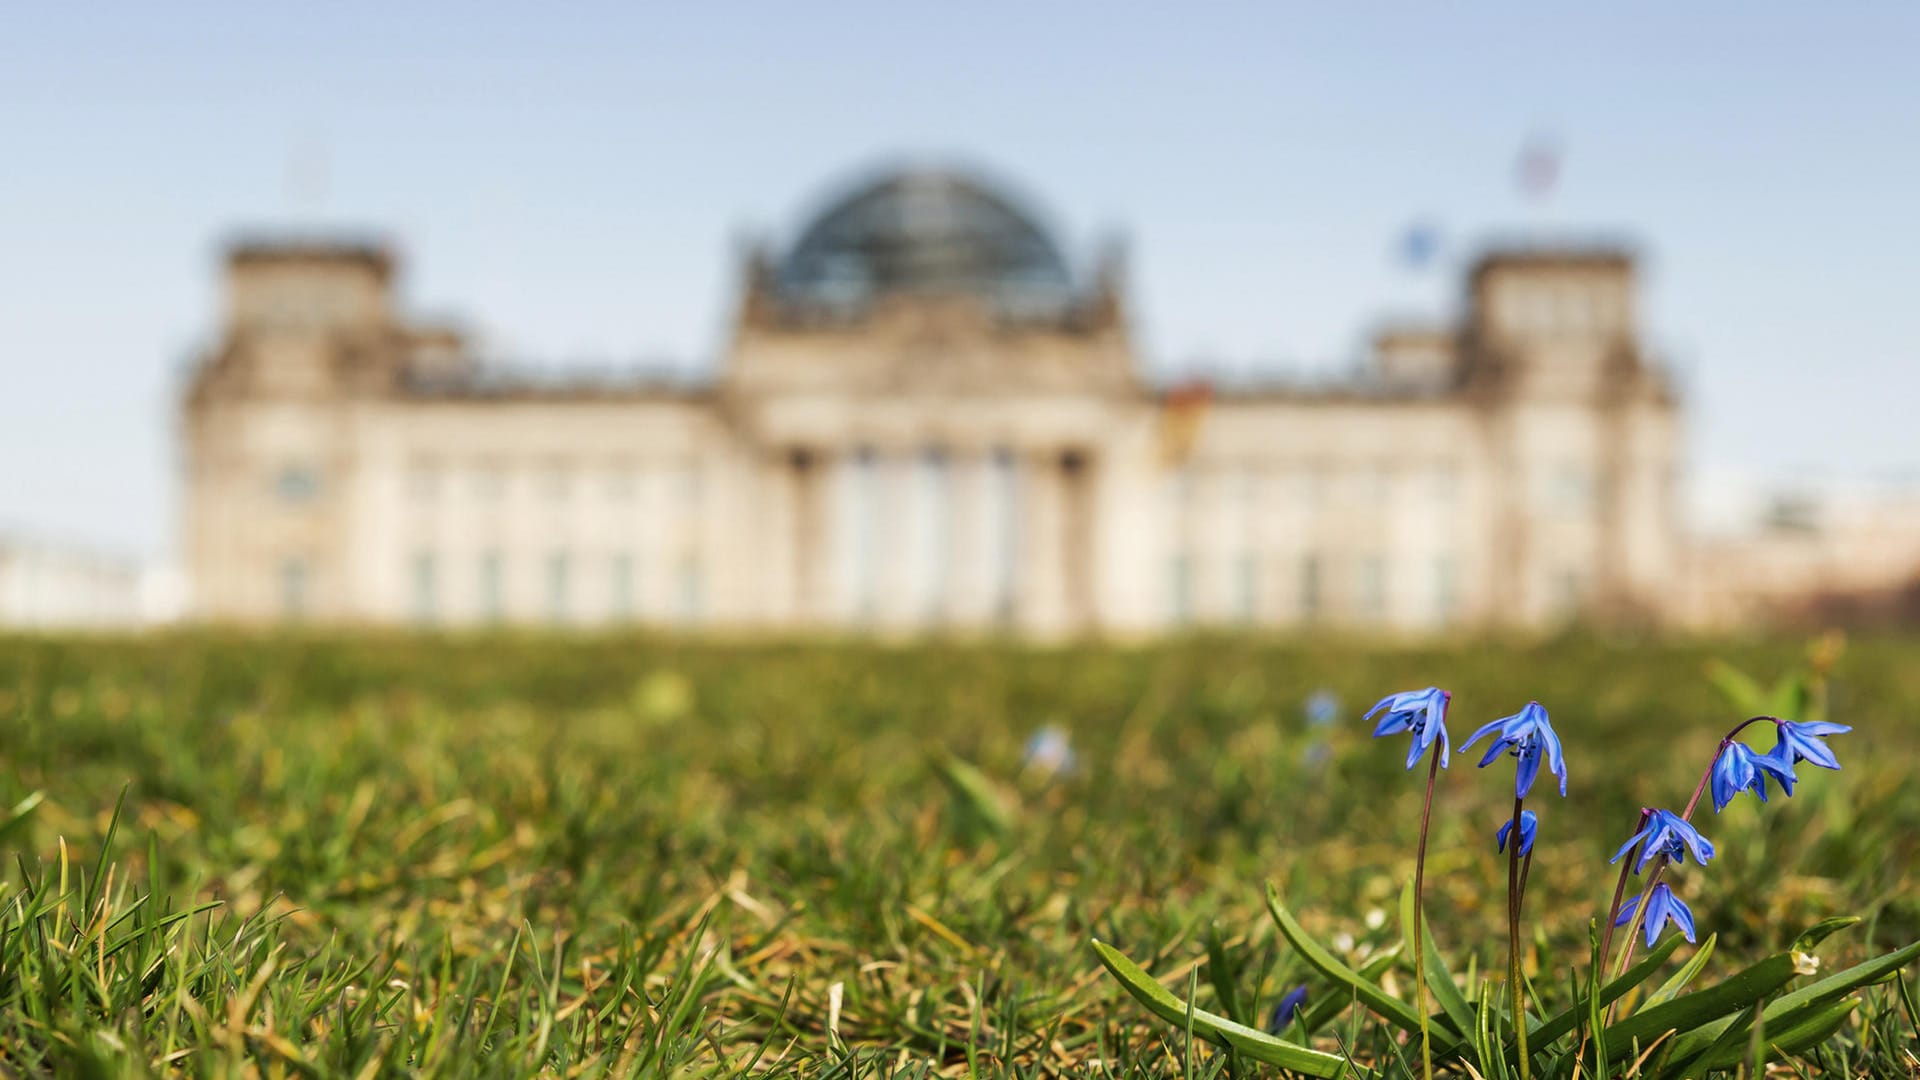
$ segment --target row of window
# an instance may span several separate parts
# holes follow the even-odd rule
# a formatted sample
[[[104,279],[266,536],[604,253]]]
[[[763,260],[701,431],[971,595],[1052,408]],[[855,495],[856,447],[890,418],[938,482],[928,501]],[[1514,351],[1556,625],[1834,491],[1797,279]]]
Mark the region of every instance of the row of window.
[[[1316,553],[1265,563],[1267,572],[1292,579],[1281,584],[1292,589],[1292,609],[1278,612],[1262,578],[1263,564],[1254,554],[1242,553],[1225,566],[1207,568],[1215,572],[1225,571],[1230,589],[1230,604],[1222,614],[1241,621],[1268,620],[1282,614],[1306,623],[1331,616],[1383,624],[1394,616],[1415,617],[1432,624],[1446,624],[1465,613],[1459,560],[1451,554],[1436,555],[1423,565],[1402,565],[1399,572],[1421,575],[1419,611],[1394,611],[1395,599],[1389,588],[1392,563],[1382,554],[1366,554],[1336,561]],[[1174,555],[1169,568],[1169,610],[1174,623],[1187,623],[1216,612],[1197,610],[1196,558],[1185,553]],[[1544,580],[1544,603],[1549,610],[1565,615],[1577,612],[1588,598],[1587,578],[1578,568],[1561,567]]]
[[[1390,613],[1389,562],[1385,555],[1369,554],[1341,562],[1352,576],[1346,583],[1333,580],[1329,559],[1312,552],[1293,560],[1267,562],[1268,573],[1290,575],[1293,601],[1290,613],[1302,621],[1310,621],[1336,613],[1369,622],[1386,622]],[[1229,613],[1233,618],[1250,621],[1272,616],[1270,598],[1264,594],[1261,560],[1249,552],[1234,557],[1226,569],[1230,585]],[[1430,621],[1443,623],[1460,616],[1463,602],[1458,559],[1442,553],[1425,565],[1425,610],[1421,613]],[[1196,605],[1198,564],[1192,554],[1175,554],[1169,570],[1169,607],[1174,623],[1189,623],[1201,614]],[[1335,593],[1344,594],[1337,603],[1333,598]]]
[[[666,485],[666,492],[684,506],[697,506],[702,496],[702,470],[694,463],[654,468],[620,463],[602,468],[588,468],[559,463],[514,469],[503,463],[485,462],[457,468],[431,462],[416,462],[405,472],[405,493],[410,502],[429,503],[452,497],[464,497],[483,502],[503,501],[519,483],[533,496],[557,502],[592,493],[612,501],[633,501],[655,478]],[[272,476],[271,487],[278,500],[291,504],[310,503],[322,494],[323,477],[319,468],[307,463],[296,462],[283,465]]]
[[[1265,470],[1245,465],[1214,471],[1189,466],[1173,474],[1169,499],[1177,513],[1190,513],[1201,499],[1203,484],[1212,500],[1250,508],[1276,498],[1298,497],[1312,507],[1340,498],[1371,504],[1385,504],[1423,494],[1407,484],[1417,482],[1438,510],[1450,509],[1457,503],[1460,479],[1458,466],[1443,464],[1412,471],[1381,464],[1344,467],[1326,464]],[[1570,514],[1592,510],[1596,490],[1591,468],[1571,459],[1534,472],[1534,501],[1541,506]]]
[[[569,552],[552,552],[541,558],[535,567],[521,569],[537,574],[541,611],[548,621],[562,623],[597,618],[626,621],[667,613],[686,621],[700,617],[703,604],[703,570],[697,557],[682,559],[675,569],[673,609],[668,613],[644,610],[637,559],[629,553],[615,553],[593,561]],[[483,552],[466,565],[453,564],[435,553],[422,551],[410,557],[408,568],[411,614],[417,622],[435,623],[452,614],[467,613],[488,621],[503,618],[509,610],[510,564],[501,552]]]
[[[517,568],[518,572],[537,574],[538,611],[550,621],[562,623],[592,619],[627,621],[667,614],[687,622],[701,617],[704,599],[703,569],[696,558],[683,559],[674,570],[674,603],[669,611],[647,611],[642,601],[641,584],[636,557],[619,552],[594,561],[566,552],[553,552],[540,559],[537,566]],[[510,598],[516,570],[501,552],[484,552],[464,563],[454,563],[434,553],[422,551],[411,555],[406,564],[410,613],[417,622],[436,623],[456,615],[490,621],[502,619],[512,610],[519,611]],[[313,571],[305,558],[284,559],[277,572],[281,614],[294,620],[310,613]]]

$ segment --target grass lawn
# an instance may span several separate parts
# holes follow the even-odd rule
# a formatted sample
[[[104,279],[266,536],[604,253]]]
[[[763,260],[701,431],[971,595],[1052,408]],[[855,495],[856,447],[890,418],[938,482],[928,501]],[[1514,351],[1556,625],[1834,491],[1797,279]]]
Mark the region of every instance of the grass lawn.
[[[1534,795],[1541,826],[1528,889],[1528,970],[1544,1003],[1562,1005],[1616,881],[1607,861],[1645,805],[1681,805],[1736,712],[1702,673],[1714,656],[1769,678],[1804,659],[1800,642],[1651,645],[1586,641],[1416,649],[1208,638],[1144,649],[685,643],[633,637],[275,639],[184,635],[125,640],[0,640],[0,809],[42,798],[0,831],[0,1072],[22,1075],[729,1075],[749,1070],[820,1075],[1272,1074],[1189,1040],[1128,997],[1090,949],[1091,937],[1114,944],[1199,1008],[1225,1011],[1218,983],[1261,1017],[1297,983],[1336,1011],[1313,1041],[1401,1077],[1390,1030],[1339,1005],[1275,931],[1263,893],[1272,880],[1305,927],[1356,967],[1402,940],[1397,901],[1412,868],[1424,772],[1404,772],[1405,741],[1374,741],[1358,717],[1381,693],[1435,683],[1452,689],[1454,739],[1536,697],[1549,708],[1572,770],[1568,797]],[[1720,855],[1669,876],[1716,945],[1708,975],[1738,971],[1830,914],[1865,918],[1819,947],[1823,973],[1920,939],[1919,643],[1879,638],[1850,642],[1829,684],[1840,773],[1803,767],[1796,796],[1696,816]],[[1506,978],[1505,874],[1492,834],[1512,808],[1511,768],[1476,769],[1478,747],[1441,775],[1427,876],[1430,927],[1463,987]],[[1914,1076],[1920,1045],[1898,981],[1869,988],[1831,1040],[1772,1071],[1783,1076]],[[1060,776],[1021,765],[1028,738],[1049,725],[1069,734],[1076,763]],[[1342,702],[1336,723],[1310,725],[1302,703],[1322,687]],[[1380,981],[1411,1002],[1411,965],[1393,961]],[[1206,962],[1213,935],[1232,977]]]

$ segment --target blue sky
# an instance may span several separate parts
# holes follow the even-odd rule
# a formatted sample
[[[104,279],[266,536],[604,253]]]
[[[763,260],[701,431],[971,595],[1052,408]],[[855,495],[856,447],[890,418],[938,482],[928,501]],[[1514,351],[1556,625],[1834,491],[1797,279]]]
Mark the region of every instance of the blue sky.
[[[1080,254],[1114,230],[1129,237],[1143,350],[1150,364],[1321,370],[1349,365],[1369,323],[1384,314],[1452,309],[1460,264],[1489,236],[1628,236],[1644,249],[1648,341],[1679,371],[1689,396],[1696,503],[1705,509],[1757,484],[1896,477],[1920,470],[1920,443],[1907,418],[1920,394],[1920,72],[1920,7],[1606,4],[1604,16],[1541,6],[976,4],[567,5],[470,4],[39,5],[10,12],[0,57],[0,525],[154,555],[173,546],[174,404],[183,365],[215,327],[219,241],[237,228],[351,226],[390,234],[406,258],[405,297],[417,312],[461,316],[496,354],[539,362],[710,362],[723,344],[739,238],[755,230],[783,236],[826,189],[876,162],[904,157],[980,163],[1028,192]],[[1562,146],[1561,183],[1545,203],[1523,200],[1513,180],[1517,153],[1538,132]],[[1395,263],[1396,240],[1412,222],[1432,222],[1445,242],[1435,267],[1419,274]]]

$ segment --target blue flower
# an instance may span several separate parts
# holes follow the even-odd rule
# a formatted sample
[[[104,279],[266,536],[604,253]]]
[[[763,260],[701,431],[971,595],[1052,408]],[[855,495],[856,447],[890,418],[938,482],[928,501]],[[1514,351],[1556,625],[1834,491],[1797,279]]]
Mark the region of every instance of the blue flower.
[[[1523,810],[1520,816],[1520,840],[1518,855],[1522,857],[1530,855],[1534,845],[1537,829],[1537,816],[1533,810]],[[1509,818],[1500,828],[1496,835],[1498,850],[1504,852],[1514,822]]]
[[[1047,725],[1034,733],[1027,742],[1023,754],[1023,770],[1029,770],[1045,777],[1051,777],[1071,771],[1076,763],[1076,757],[1068,733],[1058,725]]]
[[[1330,725],[1337,717],[1339,710],[1339,698],[1330,690],[1324,688],[1314,692],[1305,702],[1304,711],[1310,726],[1323,727]]]
[[[1795,778],[1790,761],[1784,762],[1773,754],[1758,754],[1742,742],[1729,742],[1714,760],[1711,775],[1711,790],[1716,812],[1721,811],[1740,791],[1751,790],[1764,802],[1768,800],[1765,779],[1771,776],[1790,797]]]
[[[1427,750],[1437,742],[1439,746],[1439,765],[1446,768],[1450,757],[1449,741],[1445,727],[1445,716],[1450,700],[1450,693],[1433,687],[1422,690],[1401,692],[1382,699],[1369,710],[1363,719],[1370,720],[1384,712],[1373,733],[1377,737],[1409,731],[1414,737],[1406,761],[1406,767],[1410,771]]]
[[[1641,852],[1634,866],[1635,873],[1640,873],[1649,861],[1663,854],[1673,862],[1684,863],[1688,852],[1692,853],[1697,862],[1703,865],[1714,856],[1714,846],[1688,822],[1678,815],[1663,809],[1656,809],[1649,814],[1639,831],[1630,838],[1608,862],[1616,862],[1640,844]]]
[[[1308,985],[1301,984],[1289,992],[1277,1003],[1268,1020],[1268,1032],[1276,1035],[1281,1034],[1293,1020],[1296,1013],[1304,1009],[1308,994]]]
[[[1493,721],[1478,729],[1463,745],[1463,751],[1484,736],[1498,732],[1497,737],[1479,764],[1483,769],[1504,753],[1512,753],[1517,759],[1515,789],[1517,798],[1524,798],[1530,790],[1538,774],[1543,756],[1551,773],[1558,777],[1560,794],[1566,796],[1567,772],[1560,741],[1550,725],[1546,710],[1536,702],[1530,702],[1516,714]]]
[[[1653,948],[1666,922],[1670,921],[1681,930],[1688,942],[1696,941],[1693,916],[1687,905],[1672,893],[1667,883],[1659,882],[1653,888],[1649,896],[1644,926],[1647,948]],[[1614,925],[1626,925],[1631,919],[1642,897],[1636,895],[1622,909]]]
[[[1824,736],[1849,732],[1851,726],[1824,722],[1797,722],[1776,720],[1779,741],[1773,753],[1776,760],[1789,766],[1800,761],[1806,761],[1819,767],[1835,770],[1841,769],[1837,759],[1821,739]]]

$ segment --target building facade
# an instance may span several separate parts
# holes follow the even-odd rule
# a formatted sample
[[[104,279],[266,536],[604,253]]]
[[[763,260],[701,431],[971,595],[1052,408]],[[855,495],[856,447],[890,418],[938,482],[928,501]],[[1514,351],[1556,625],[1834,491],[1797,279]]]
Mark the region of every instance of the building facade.
[[[1156,388],[1143,378],[1116,254],[1080,270],[1016,200],[969,174],[909,171],[878,176],[830,204],[782,250],[750,252],[724,362],[700,383],[533,377],[478,364],[455,331],[412,323],[394,304],[392,257],[379,245],[297,242],[240,243],[229,252],[225,329],[196,370],[184,405],[186,557],[196,615],[220,621],[657,623],[737,628],[1006,631],[1034,635],[1153,632],[1194,624],[1392,628],[1547,624],[1579,615],[1661,618],[1680,567],[1676,488],[1682,435],[1675,396],[1638,341],[1633,260],[1616,250],[1491,250],[1474,264],[1461,325],[1383,331],[1366,369],[1339,384]]]

